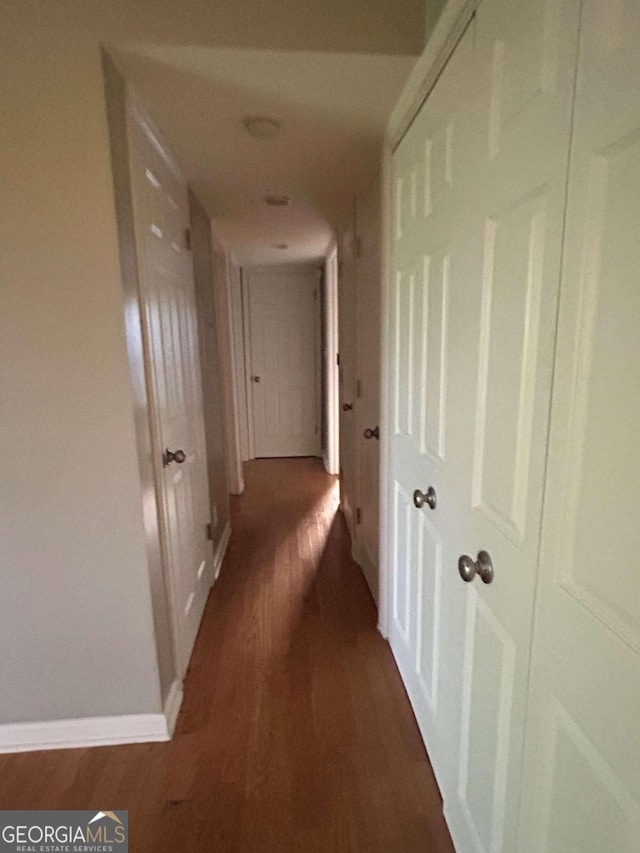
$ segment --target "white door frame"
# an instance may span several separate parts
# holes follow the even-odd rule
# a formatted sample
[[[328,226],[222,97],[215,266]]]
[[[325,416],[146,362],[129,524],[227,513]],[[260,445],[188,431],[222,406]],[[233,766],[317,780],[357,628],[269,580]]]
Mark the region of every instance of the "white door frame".
[[[326,445],[324,457],[325,468],[329,474],[335,475],[339,474],[339,370],[337,362],[338,350],[338,257],[337,242],[333,239],[326,258],[324,287],[325,303],[326,362],[323,366],[325,373],[326,401],[327,409],[324,415],[326,419]]]
[[[254,419],[253,414],[251,380],[250,375],[251,353],[250,328],[248,283],[247,278],[247,270],[243,267],[241,279],[242,311],[242,335],[244,351],[244,381],[242,387],[244,398],[244,404],[247,414],[247,435],[248,457],[251,461],[256,458],[255,453]]]
[[[447,0],[434,31],[408,79],[387,125],[382,164],[382,237],[381,256],[382,278],[381,313],[381,345],[380,436],[380,515],[378,628],[383,637],[388,637],[391,622],[390,603],[391,562],[392,558],[389,500],[391,486],[389,473],[390,465],[392,423],[391,418],[390,330],[392,211],[392,155],[435,84],[482,0]]]
[[[256,459],[253,404],[251,381],[251,333],[249,303],[249,286],[248,277],[252,272],[265,273],[309,273],[312,268],[318,270],[318,283],[323,272],[316,264],[272,265],[265,265],[242,268],[241,277],[242,307],[242,318],[236,317],[234,323],[234,334],[241,336],[244,346],[244,382],[242,387],[239,382],[236,391],[236,408],[246,405],[248,456],[249,460]],[[316,330],[315,372],[316,376],[316,409],[318,420],[321,416],[321,376],[323,369],[320,342],[321,319],[320,314],[320,303],[318,299],[316,306],[315,326]],[[335,344],[337,347],[337,325],[335,331]],[[336,301],[337,299],[337,279],[336,281]],[[335,311],[337,319],[337,301]],[[337,404],[335,410],[337,421]]]

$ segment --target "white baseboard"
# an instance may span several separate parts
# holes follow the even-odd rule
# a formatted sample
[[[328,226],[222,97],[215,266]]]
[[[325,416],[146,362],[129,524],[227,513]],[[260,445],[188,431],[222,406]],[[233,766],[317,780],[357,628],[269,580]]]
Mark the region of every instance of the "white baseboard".
[[[374,561],[373,561],[362,543],[355,543],[354,550],[354,558],[361,568],[370,590],[373,600],[378,608],[378,591],[379,585],[378,568]]]
[[[0,725],[0,753],[25,752],[30,751],[90,747],[169,740],[170,736],[165,715],[161,713],[155,714],[136,714],[105,717],[94,717],[36,722],[15,723]]]
[[[137,714],[4,724],[0,724],[0,754],[44,750],[91,747],[160,741],[167,741],[171,739],[183,699],[182,683],[178,680],[174,680],[164,705],[163,713]],[[214,578],[218,577],[230,539],[231,527],[227,521],[214,558]]]
[[[213,574],[214,582],[218,578],[229,542],[231,531],[231,527],[229,522],[227,522],[224,529],[214,557]]]
[[[172,737],[175,727],[177,719],[183,700],[183,693],[182,684],[180,680],[176,678],[173,682],[164,705],[164,716],[166,724],[167,736],[169,740]]]

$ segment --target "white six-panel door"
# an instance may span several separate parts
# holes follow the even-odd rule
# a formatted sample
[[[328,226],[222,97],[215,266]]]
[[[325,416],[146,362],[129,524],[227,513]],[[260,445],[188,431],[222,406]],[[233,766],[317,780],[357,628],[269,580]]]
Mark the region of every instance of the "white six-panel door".
[[[392,319],[393,432],[391,452],[393,551],[390,639],[417,714],[443,795],[445,813],[458,851],[515,851],[533,611],[540,530],[577,32],[578,2],[484,0],[438,83],[395,154],[394,189],[395,194]],[[490,553],[494,568],[493,583],[462,582],[457,561],[466,553],[475,563],[481,550]],[[435,489],[436,509],[414,506],[413,491]]]
[[[521,816],[520,850],[530,853],[636,853],[640,848],[640,521],[640,176],[640,4],[635,0],[584,0],[569,189],[547,487],[531,683],[531,695]]]
[[[313,267],[303,271],[250,270],[247,275],[247,288],[249,327],[249,382],[255,457],[270,457],[318,455],[320,448],[319,415],[319,352],[318,329],[320,312],[319,297],[319,271]]]
[[[189,224],[187,190],[170,167],[142,123],[133,117],[130,123],[131,164],[146,351],[145,355],[154,415],[155,459],[161,496],[163,536],[168,568],[177,656],[181,676],[186,671],[213,577],[213,558],[211,544],[207,537],[207,525],[210,519],[198,349],[192,260],[184,236]],[[183,452],[185,456],[163,465],[162,456],[166,450]]]

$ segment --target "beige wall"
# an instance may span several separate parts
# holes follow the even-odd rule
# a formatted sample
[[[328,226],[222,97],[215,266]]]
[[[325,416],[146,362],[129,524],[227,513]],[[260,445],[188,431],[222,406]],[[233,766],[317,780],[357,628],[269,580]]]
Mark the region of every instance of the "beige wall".
[[[99,45],[95,39],[83,39],[69,23],[61,28],[40,26],[30,4],[2,3],[0,34],[1,123],[0,287],[0,504],[0,722],[160,711],[160,694],[142,518],[142,502],[123,321],[123,303]]]
[[[429,38],[436,24],[445,5],[446,0],[425,0],[425,44]]]

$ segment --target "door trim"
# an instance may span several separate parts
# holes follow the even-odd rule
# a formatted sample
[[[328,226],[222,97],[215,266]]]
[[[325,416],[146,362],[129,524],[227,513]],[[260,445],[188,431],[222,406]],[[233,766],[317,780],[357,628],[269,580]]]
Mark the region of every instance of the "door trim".
[[[392,149],[396,148],[428,97],[478,8],[482,0],[448,0],[422,54],[418,59],[392,113],[387,126],[387,133]]]
[[[314,345],[315,349],[314,356],[315,401],[317,428],[316,455],[322,459],[321,434],[322,404],[322,377],[324,370],[321,347],[321,311],[320,288],[322,284],[322,268],[315,264],[298,264],[287,265],[261,265],[243,268],[241,276],[244,354],[244,390],[247,414],[247,431],[249,459],[256,459],[253,399],[251,377],[252,354],[251,349],[250,300],[249,276],[253,273],[306,274],[317,273],[316,285],[314,326],[315,338]]]
[[[327,411],[323,414],[326,419],[326,446],[324,456],[324,462],[327,473],[334,475],[339,475],[339,378],[337,356],[339,351],[338,340],[338,253],[337,244],[334,237],[326,256],[324,281],[326,331],[326,364],[322,366],[325,371]]]
[[[250,373],[251,355],[250,317],[249,302],[249,289],[247,277],[247,270],[243,268],[241,280],[243,325],[244,329],[243,339],[244,349],[244,392],[247,415],[247,430],[248,457],[251,461],[256,458],[255,447],[254,419]]]
[[[389,370],[391,339],[390,328],[392,212],[393,197],[392,178],[392,157],[394,151],[429,95],[479,6],[482,0],[447,0],[436,26],[404,87],[387,125],[382,160],[382,220],[381,253],[382,286],[381,301],[381,357],[380,416],[380,512],[378,629],[383,637],[388,638],[391,624],[390,601],[390,562],[392,558],[391,545],[390,501],[391,411],[391,375]]]

